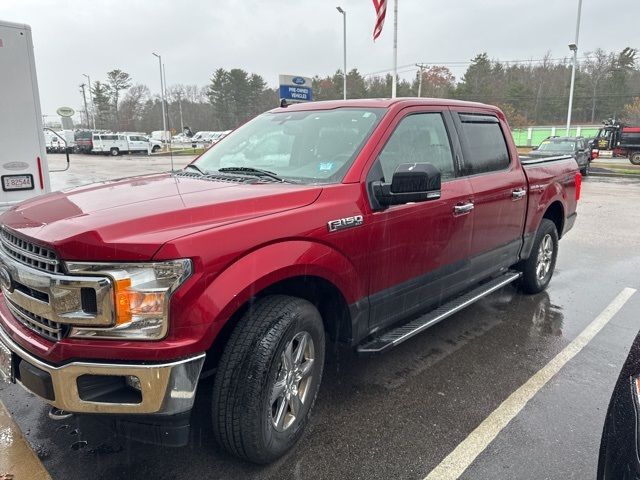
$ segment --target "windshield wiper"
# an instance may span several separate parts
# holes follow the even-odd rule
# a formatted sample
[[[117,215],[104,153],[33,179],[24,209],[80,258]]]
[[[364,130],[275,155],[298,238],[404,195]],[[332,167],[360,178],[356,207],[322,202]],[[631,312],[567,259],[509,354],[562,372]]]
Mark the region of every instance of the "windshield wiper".
[[[280,177],[275,173],[267,170],[250,167],[224,167],[218,169],[219,172],[223,172],[243,174],[252,175],[260,177],[267,177],[282,183],[286,182],[293,183]]]
[[[201,168],[194,164],[189,164],[184,167],[186,168],[192,168],[196,170],[203,175],[206,175],[207,173],[201,169]]]

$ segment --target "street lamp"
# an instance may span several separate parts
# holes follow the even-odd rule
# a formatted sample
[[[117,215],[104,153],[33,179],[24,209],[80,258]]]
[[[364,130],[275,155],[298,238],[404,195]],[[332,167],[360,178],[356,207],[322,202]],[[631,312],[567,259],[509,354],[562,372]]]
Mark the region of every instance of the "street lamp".
[[[347,98],[347,58],[346,35],[346,11],[339,6],[335,7],[339,13],[343,15],[343,63],[344,61],[343,69],[344,67],[343,76],[343,99],[346,100]]]
[[[164,86],[163,71],[163,67],[162,62],[161,55],[152,52],[152,54],[158,58],[159,64],[160,75],[161,91],[161,101],[162,113],[163,133],[161,139],[164,139],[166,132],[166,127],[165,104]]]
[[[575,77],[577,65],[577,56],[579,35],[581,15],[582,0],[578,0],[578,7],[576,28],[575,43],[569,44],[569,48],[573,53],[573,58],[571,80],[570,87],[568,111],[567,116],[566,135],[569,136],[571,121],[573,101],[575,82]]]
[[[86,74],[82,75],[87,78],[88,82],[89,89],[90,95],[90,102],[92,109],[92,121],[94,131],[96,129],[95,116],[95,108],[93,100],[92,91],[92,86],[90,78],[90,76]]]

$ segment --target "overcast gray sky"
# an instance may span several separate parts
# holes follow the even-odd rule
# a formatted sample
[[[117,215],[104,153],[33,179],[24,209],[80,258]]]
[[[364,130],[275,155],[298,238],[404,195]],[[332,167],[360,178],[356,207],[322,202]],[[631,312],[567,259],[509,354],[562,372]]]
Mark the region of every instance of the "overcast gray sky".
[[[102,80],[109,69],[118,68],[130,73],[135,81],[148,85],[153,92],[159,92],[158,63],[152,52],[162,53],[166,67],[167,83],[206,85],[214,69],[239,67],[262,75],[271,86],[276,86],[278,73],[312,76],[332,73],[342,65],[342,18],[335,8],[339,4],[347,11],[348,49],[348,68],[357,67],[363,74],[391,68],[393,27],[392,0],[382,36],[374,43],[371,36],[376,15],[371,0],[206,0],[186,1],[162,0],[0,0],[0,19],[31,24],[33,31],[36,63],[43,113],[54,114],[57,107],[64,105],[79,109],[82,100],[77,86],[85,80],[82,74],[89,74],[93,80]],[[553,57],[565,57],[574,34],[578,0],[399,0],[398,64],[402,66],[419,62],[448,62],[467,61],[484,50],[492,57],[505,60],[540,59],[549,51]],[[639,0],[584,0],[580,41],[581,54],[599,47],[618,51],[626,46],[640,47],[640,37],[637,33],[640,4]],[[465,71],[463,66],[452,69],[458,78]],[[414,72],[404,72],[403,76],[411,77]]]

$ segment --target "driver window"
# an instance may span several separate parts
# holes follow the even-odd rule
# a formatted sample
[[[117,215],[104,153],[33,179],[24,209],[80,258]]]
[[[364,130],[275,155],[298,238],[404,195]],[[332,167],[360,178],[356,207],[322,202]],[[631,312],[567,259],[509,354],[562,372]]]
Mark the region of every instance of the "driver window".
[[[410,115],[401,120],[389,139],[379,156],[379,160],[383,173],[385,182],[390,182],[394,172],[401,163],[430,163],[440,170],[442,180],[454,178],[454,163],[449,140],[441,113],[422,113]]]

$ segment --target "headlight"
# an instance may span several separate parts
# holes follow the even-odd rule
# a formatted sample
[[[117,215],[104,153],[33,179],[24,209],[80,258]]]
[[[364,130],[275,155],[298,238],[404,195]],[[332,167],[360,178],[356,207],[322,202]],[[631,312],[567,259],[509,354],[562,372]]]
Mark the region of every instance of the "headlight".
[[[66,263],[68,273],[87,275],[95,274],[110,276],[113,282],[114,298],[113,297],[114,326],[109,328],[73,327],[69,337],[84,338],[99,338],[145,340],[158,340],[165,336],[168,328],[169,302],[171,294],[192,274],[192,263],[188,258],[163,262],[119,264],[111,263]]]

